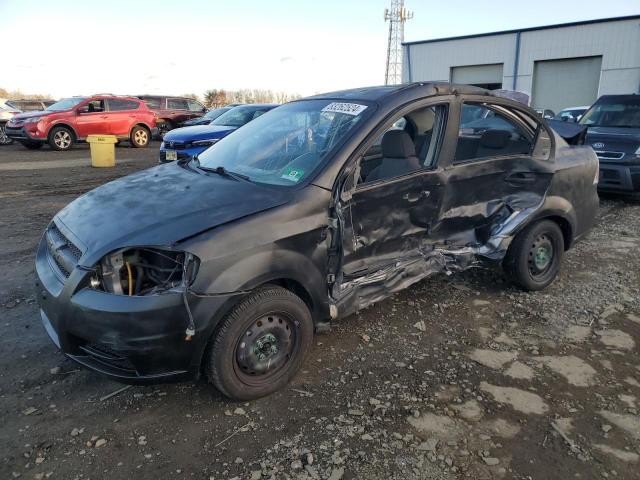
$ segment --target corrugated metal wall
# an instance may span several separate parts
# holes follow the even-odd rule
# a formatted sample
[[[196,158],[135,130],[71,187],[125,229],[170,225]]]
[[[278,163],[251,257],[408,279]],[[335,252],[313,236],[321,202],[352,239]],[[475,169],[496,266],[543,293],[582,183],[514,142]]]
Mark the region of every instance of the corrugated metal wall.
[[[536,61],[597,56],[603,57],[598,92],[598,96],[604,94],[640,92],[640,19],[631,19],[521,32],[520,49],[515,89],[531,94],[533,87],[534,66]],[[451,67],[503,63],[503,87],[509,89],[513,88],[513,68],[516,55],[516,32],[479,37],[404,45],[403,81],[450,81]]]

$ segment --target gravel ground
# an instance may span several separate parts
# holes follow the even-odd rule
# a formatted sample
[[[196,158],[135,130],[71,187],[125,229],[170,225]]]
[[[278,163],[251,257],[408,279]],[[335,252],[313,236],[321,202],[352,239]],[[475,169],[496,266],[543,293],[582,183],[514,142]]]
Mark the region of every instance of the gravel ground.
[[[331,332],[318,336],[303,370],[289,387],[267,398],[249,403],[230,403],[202,380],[181,384],[129,388],[103,400],[123,386],[79,368],[56,351],[40,324],[33,292],[33,254],[39,236],[54,213],[83,192],[119,176],[154,165],[158,143],[146,149],[117,148],[118,166],[113,169],[88,168],[86,145],[70,152],[28,151],[19,146],[0,147],[0,478],[55,479],[289,479],[497,479],[640,478],[640,357],[640,203],[611,197],[602,201],[598,224],[590,236],[565,255],[561,276],[544,292],[524,293],[507,284],[499,271],[473,270],[457,276],[436,276],[338,323]]]

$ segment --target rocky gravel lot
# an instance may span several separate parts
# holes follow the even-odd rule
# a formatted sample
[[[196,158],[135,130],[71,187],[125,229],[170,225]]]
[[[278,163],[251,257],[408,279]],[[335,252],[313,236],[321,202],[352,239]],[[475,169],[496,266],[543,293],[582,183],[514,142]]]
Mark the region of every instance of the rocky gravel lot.
[[[81,369],[58,353],[42,329],[31,287],[34,281],[33,253],[40,234],[54,213],[80,194],[111,179],[155,164],[158,144],[146,149],[117,148],[119,163],[115,169],[90,169],[86,146],[68,152],[28,151],[17,145],[0,148],[0,478],[51,479],[386,479],[545,479],[640,478],[640,202],[614,198],[602,199],[598,224],[590,236],[565,255],[561,277],[544,292],[524,293],[507,284],[499,271],[474,270],[458,276],[436,276],[340,322],[329,333],[318,336],[303,371],[287,389],[252,403],[230,403],[202,380],[183,384],[127,388]]]

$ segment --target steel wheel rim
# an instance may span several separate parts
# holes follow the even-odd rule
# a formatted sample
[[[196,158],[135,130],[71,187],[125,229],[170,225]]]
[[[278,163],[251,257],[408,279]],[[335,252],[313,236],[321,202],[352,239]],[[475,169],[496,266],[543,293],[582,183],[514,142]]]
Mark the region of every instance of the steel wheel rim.
[[[529,271],[533,277],[540,277],[545,275],[551,268],[554,262],[554,258],[555,252],[552,240],[547,234],[540,234],[534,241],[529,251],[528,258]]]
[[[65,131],[60,131],[55,133],[54,138],[54,142],[59,148],[63,149],[68,148],[71,143],[71,137],[69,133]]]
[[[296,328],[297,323],[288,315],[282,312],[272,312],[258,317],[251,322],[239,339],[234,354],[234,367],[239,377],[245,384],[258,385],[271,382],[282,374],[296,350],[297,337]]]
[[[145,145],[148,141],[148,136],[145,130],[139,130],[134,133],[134,141],[139,145]]]

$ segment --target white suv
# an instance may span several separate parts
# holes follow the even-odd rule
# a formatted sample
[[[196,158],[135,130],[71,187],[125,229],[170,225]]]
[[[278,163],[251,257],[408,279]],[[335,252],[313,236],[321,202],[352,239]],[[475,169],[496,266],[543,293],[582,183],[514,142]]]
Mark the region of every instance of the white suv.
[[[0,98],[0,145],[5,145],[13,143],[13,140],[7,137],[5,133],[5,126],[8,121],[15,115],[22,112],[21,111],[9,104],[7,99]]]

